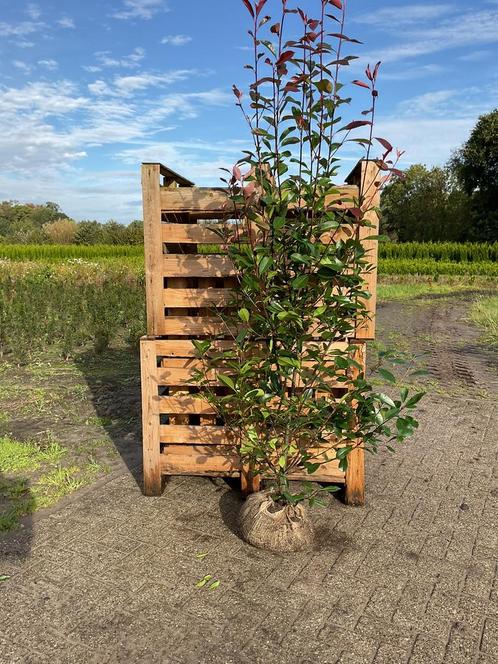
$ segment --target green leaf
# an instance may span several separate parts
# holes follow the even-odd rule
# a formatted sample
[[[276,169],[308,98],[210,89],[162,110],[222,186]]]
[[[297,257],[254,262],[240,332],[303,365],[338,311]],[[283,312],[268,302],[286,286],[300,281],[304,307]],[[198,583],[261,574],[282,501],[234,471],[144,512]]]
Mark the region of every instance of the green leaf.
[[[408,400],[405,404],[406,408],[412,408],[424,397],[426,393],[425,392],[421,392],[416,394]]]
[[[231,377],[228,376],[223,374],[218,374],[218,379],[224,384],[230,388],[235,391],[236,389],[234,382]]]
[[[391,383],[396,383],[396,378],[391,372],[386,369],[382,368],[379,368],[378,373],[386,380]]]
[[[249,311],[245,308],[241,308],[238,313],[239,317],[242,321],[247,323],[249,320],[250,316]]]
[[[387,395],[383,393],[379,393],[379,397],[380,401],[381,401],[392,408],[396,408],[396,405],[392,399]]]
[[[205,340],[201,341],[197,340],[192,340],[192,342],[197,351],[198,351],[200,355],[204,355],[211,347],[211,341],[209,340]]]
[[[305,274],[301,274],[294,278],[291,283],[293,289],[297,289],[306,287],[309,281],[309,275]]]
[[[199,560],[203,560],[209,554],[206,552],[199,552],[201,553],[197,553],[195,557]]]
[[[195,583],[195,587],[198,588],[202,588],[213,578],[212,575],[207,574],[209,575],[206,575],[201,579],[197,582]]]
[[[9,578],[10,580],[10,576],[8,575],[0,575],[0,582],[4,582],[8,580]]]
[[[209,590],[213,590],[217,589],[220,585],[220,581],[219,580],[215,580],[209,587]]]

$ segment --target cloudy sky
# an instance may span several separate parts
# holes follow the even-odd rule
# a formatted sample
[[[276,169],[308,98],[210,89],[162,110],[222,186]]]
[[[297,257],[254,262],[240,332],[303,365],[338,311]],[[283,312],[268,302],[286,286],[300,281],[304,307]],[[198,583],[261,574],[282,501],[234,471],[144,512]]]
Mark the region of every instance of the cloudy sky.
[[[56,201],[75,219],[117,219],[125,223],[140,216],[139,162],[160,161],[200,184],[219,184],[219,167],[233,164],[248,145],[248,134],[234,105],[231,87],[234,82],[243,88],[248,73],[242,68],[248,57],[247,12],[240,0],[40,0],[36,2],[0,0],[0,198],[35,202]],[[478,116],[498,106],[498,0],[431,2],[349,0],[348,33],[365,43],[354,50],[362,62],[382,60],[381,93],[377,133],[406,151],[404,166],[411,163],[442,164],[467,137]],[[349,82],[361,73],[357,65],[344,73],[344,82]],[[311,15],[319,0],[302,0],[302,4]],[[280,2],[268,0],[269,14]]]

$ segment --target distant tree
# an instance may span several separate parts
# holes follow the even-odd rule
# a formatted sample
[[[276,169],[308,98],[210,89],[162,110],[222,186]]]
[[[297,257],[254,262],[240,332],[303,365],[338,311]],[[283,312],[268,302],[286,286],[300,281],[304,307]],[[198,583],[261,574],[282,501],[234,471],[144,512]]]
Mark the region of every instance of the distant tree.
[[[78,223],[74,241],[76,244],[89,245],[100,244],[104,243],[104,235],[103,224],[93,220],[85,220]]]
[[[114,220],[110,220],[103,225],[103,242],[106,244],[113,244],[117,245],[122,244],[126,244],[126,227]]]
[[[428,169],[423,165],[417,164],[410,167],[405,173],[405,177],[396,179],[384,189],[381,199],[381,231],[387,234],[393,239],[401,242],[412,241],[441,241],[448,240],[459,241],[464,234],[468,209],[468,200],[448,171],[438,167]]]
[[[74,243],[77,227],[76,222],[68,218],[61,218],[52,222],[44,224],[42,228],[49,242],[53,244],[70,244]]]
[[[27,204],[22,204],[16,201],[4,201],[0,203],[0,235],[5,241],[14,242],[41,242],[43,237],[41,230],[44,224],[50,223],[58,219],[63,219],[67,217],[56,203],[49,202],[43,205]]]
[[[144,240],[143,221],[139,220],[133,220],[126,228],[126,244],[137,245],[143,244]]]
[[[480,117],[468,140],[454,156],[450,162],[450,166],[455,176],[465,192],[470,196],[470,223],[468,229],[468,240],[498,241],[498,108],[491,112]]]

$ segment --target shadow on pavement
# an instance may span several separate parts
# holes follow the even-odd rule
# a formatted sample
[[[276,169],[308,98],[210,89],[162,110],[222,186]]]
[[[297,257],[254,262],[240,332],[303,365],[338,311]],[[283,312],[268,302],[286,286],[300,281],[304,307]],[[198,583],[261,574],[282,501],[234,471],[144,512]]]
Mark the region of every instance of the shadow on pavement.
[[[101,354],[96,354],[94,350],[85,351],[75,358],[75,362],[87,383],[96,415],[128,469],[142,490],[141,408],[140,379],[140,367],[139,356],[128,349],[109,349]]]

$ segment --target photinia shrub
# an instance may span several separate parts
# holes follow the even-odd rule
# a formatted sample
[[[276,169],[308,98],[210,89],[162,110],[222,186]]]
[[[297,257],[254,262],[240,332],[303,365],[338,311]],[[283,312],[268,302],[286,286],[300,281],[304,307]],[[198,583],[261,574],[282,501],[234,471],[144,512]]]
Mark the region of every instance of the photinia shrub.
[[[243,461],[272,480],[273,500],[286,504],[317,499],[318,488],[307,482],[298,494],[291,491],[288,478],[298,469],[313,474],[326,462],[336,458],[345,470],[349,453],[358,445],[375,452],[381,442],[402,442],[418,425],[411,413],[423,394],[410,394],[406,387],[396,396],[376,392],[364,375],[359,355],[360,346],[354,343],[355,322],[367,316],[365,278],[370,259],[355,230],[371,225],[367,218],[376,189],[390,180],[400,155],[386,139],[374,136],[379,64],[365,69],[365,78],[352,80],[351,87],[369,96],[368,106],[358,118],[350,117],[350,102],[340,77],[355,59],[347,50],[359,41],[345,34],[345,1],[327,0],[307,3],[307,9],[291,8],[287,0],[281,0],[277,22],[266,14],[270,2],[242,0],[249,14],[253,61],[246,66],[253,76],[247,95],[234,85],[233,92],[253,137],[253,146],[224,178],[237,218],[225,224],[221,241],[238,271],[234,306],[220,313],[234,339],[233,349],[223,350],[212,340],[194,342],[204,365],[197,375],[201,396],[208,399],[237,441]],[[377,182],[361,189],[359,199],[352,202],[349,211],[338,209],[340,193],[335,184],[343,152],[355,145],[369,160],[375,144],[383,150],[376,161],[379,171]],[[211,384],[214,369],[225,387],[223,396]],[[395,384],[396,379],[390,371],[381,368],[383,379]],[[356,136],[357,129],[367,130],[365,138]]]

